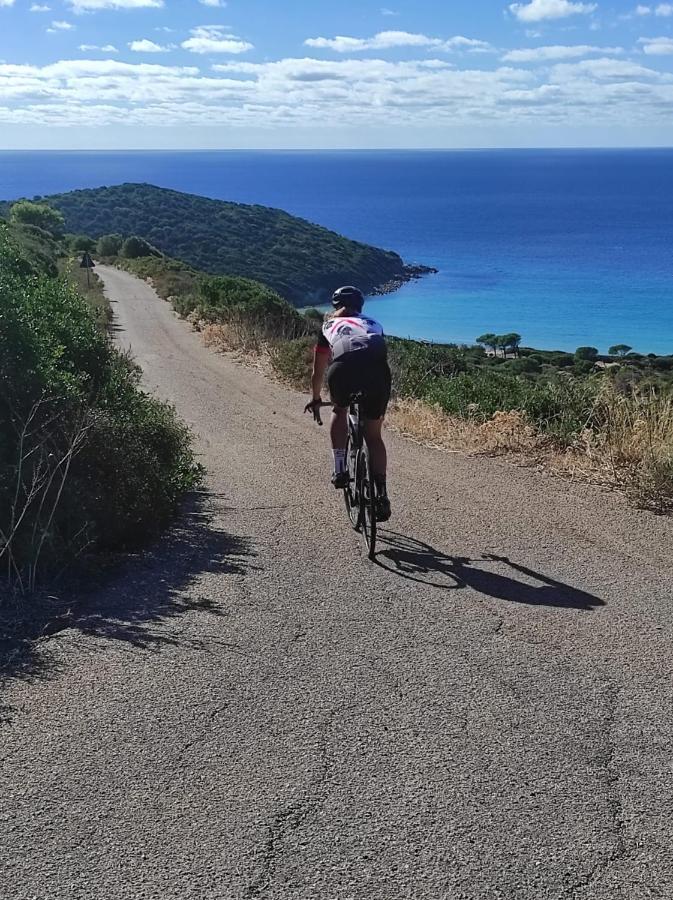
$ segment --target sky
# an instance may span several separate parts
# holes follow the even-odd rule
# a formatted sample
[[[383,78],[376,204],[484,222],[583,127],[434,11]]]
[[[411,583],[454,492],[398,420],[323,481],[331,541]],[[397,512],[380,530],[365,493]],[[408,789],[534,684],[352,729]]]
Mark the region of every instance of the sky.
[[[361,0],[0,0],[0,149],[439,148],[494,147],[673,146],[673,2],[644,3],[561,0],[390,0],[390,6]]]

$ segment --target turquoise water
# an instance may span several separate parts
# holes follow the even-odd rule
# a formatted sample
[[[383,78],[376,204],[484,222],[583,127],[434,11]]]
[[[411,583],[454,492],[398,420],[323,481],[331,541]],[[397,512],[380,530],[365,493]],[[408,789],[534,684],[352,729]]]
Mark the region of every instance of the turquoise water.
[[[436,266],[441,273],[406,286],[395,294],[368,300],[368,310],[380,319],[388,333],[442,341],[471,341],[483,331],[519,331],[529,346],[570,350],[589,343],[604,351],[613,343],[627,343],[642,352],[673,353],[673,150],[596,151],[525,151],[396,152],[48,153],[0,153],[0,198],[6,199],[127,181],[144,181],[208,196],[280,207],[352,237],[398,251],[406,260]]]

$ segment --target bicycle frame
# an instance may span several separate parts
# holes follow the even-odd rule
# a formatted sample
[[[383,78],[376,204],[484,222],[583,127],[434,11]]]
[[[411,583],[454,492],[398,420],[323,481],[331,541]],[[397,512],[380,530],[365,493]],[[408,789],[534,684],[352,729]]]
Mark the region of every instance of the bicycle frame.
[[[352,527],[362,533],[370,560],[374,559],[377,533],[375,498],[375,490],[371,470],[368,450],[364,436],[364,423],[366,419],[361,408],[361,394],[351,397],[347,413],[348,436],[346,449],[348,470],[351,482],[344,490],[345,505]],[[314,411],[314,418],[321,426],[320,406],[334,406],[330,403],[321,403]]]
[[[369,459],[369,454],[364,435],[364,417],[359,399],[357,395],[351,401],[348,411],[348,430],[347,463],[352,483],[344,491],[345,504],[352,526],[363,534],[370,560],[374,558],[377,531],[374,488]]]

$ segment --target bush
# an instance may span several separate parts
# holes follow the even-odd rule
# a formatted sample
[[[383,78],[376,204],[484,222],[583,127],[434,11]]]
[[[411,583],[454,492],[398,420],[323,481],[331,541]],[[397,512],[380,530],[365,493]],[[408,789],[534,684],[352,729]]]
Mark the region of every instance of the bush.
[[[39,577],[85,546],[112,547],[149,535],[168,519],[183,491],[194,485],[201,474],[192,457],[188,432],[177,420],[171,408],[138,391],[138,370],[112,348],[96,324],[94,314],[84,300],[62,280],[27,274],[21,257],[5,232],[0,231],[0,561],[9,579],[22,588],[33,588]]]
[[[62,214],[57,210],[45,204],[32,202],[27,200],[22,200],[13,204],[10,211],[10,222],[14,224],[34,226],[39,228],[56,237],[62,237],[64,230],[64,219]]]
[[[141,257],[156,256],[160,255],[159,251],[142,238],[137,236],[131,236],[124,241],[119,252],[122,257],[129,259],[136,259]]]
[[[293,340],[280,342],[273,347],[271,354],[271,359],[274,369],[282,378],[295,386],[308,390],[310,388],[313,354],[315,339],[312,335]]]
[[[511,360],[509,360],[506,365],[506,370],[514,374],[530,374],[539,373],[541,370],[541,365],[539,360],[532,356],[525,357]]]
[[[123,242],[122,236],[115,234],[103,235],[98,239],[96,247],[98,256],[107,257],[117,256],[121,249]]]
[[[83,235],[71,235],[68,239],[68,245],[70,250],[74,252],[93,252],[97,245],[97,242],[93,239]]]

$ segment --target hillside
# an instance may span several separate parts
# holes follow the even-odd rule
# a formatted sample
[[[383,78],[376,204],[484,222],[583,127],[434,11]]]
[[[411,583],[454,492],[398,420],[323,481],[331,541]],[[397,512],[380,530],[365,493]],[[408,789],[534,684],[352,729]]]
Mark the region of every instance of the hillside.
[[[141,236],[167,255],[178,258],[208,273],[238,275],[264,282],[296,305],[317,302],[342,283],[357,283],[367,292],[403,275],[404,263],[397,254],[347,239],[331,231],[277,209],[219,201],[143,184],[125,184],[117,186],[75,191],[45,198],[63,213],[67,232],[98,236],[109,233]]]

